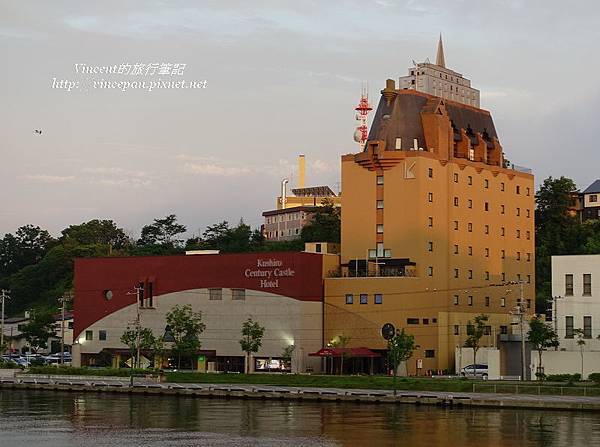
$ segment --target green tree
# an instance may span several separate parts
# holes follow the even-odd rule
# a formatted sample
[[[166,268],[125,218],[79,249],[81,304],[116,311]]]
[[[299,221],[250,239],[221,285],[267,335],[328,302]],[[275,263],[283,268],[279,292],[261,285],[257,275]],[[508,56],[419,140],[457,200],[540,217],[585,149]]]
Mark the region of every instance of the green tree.
[[[390,339],[388,341],[388,359],[393,371],[393,391],[395,396],[397,392],[396,379],[398,372],[398,368],[401,363],[406,362],[411,358],[416,347],[414,336],[405,332],[403,328]]]
[[[33,352],[35,353],[40,349],[46,349],[48,346],[48,338],[55,336],[55,322],[52,313],[48,310],[40,309],[32,311],[29,321],[25,324],[21,330],[21,335],[27,342]]]
[[[39,262],[47,252],[55,243],[55,241],[46,230],[41,229],[39,226],[25,225],[17,229],[14,235],[9,233],[4,236],[0,241],[0,278],[8,276],[15,273],[22,268]]]
[[[585,376],[584,375],[584,349],[586,344],[584,331],[581,329],[576,329],[575,328],[574,333],[576,339],[576,343],[578,346],[580,350],[581,362],[581,380],[584,380]]]
[[[351,338],[343,334],[341,334],[334,338],[331,344],[332,347],[337,348],[342,348],[342,354],[340,358],[340,375],[344,374],[343,373],[344,360],[347,356],[345,349],[349,343]]]
[[[291,344],[284,348],[281,354],[282,361],[286,364],[290,364],[291,365],[292,360],[292,356],[295,349],[295,345]]]
[[[167,313],[166,318],[168,329],[173,337],[173,352],[177,357],[179,370],[181,367],[181,360],[182,356],[191,356],[195,354],[201,346],[200,337],[205,328],[205,324],[202,321],[202,312],[194,312],[191,305],[187,304],[185,305],[176,305]]]
[[[250,371],[251,354],[258,352],[262,344],[262,340],[265,330],[259,323],[249,318],[242,324],[242,332],[241,330],[242,337],[239,341],[242,351],[244,351],[246,355],[245,369],[248,374]]]
[[[529,341],[538,353],[539,362],[538,363],[538,371],[535,373],[539,380],[542,380],[544,376],[542,360],[543,351],[550,347],[558,347],[559,345],[558,335],[550,325],[545,322],[541,316],[533,316],[529,322],[530,329],[527,335]]]
[[[133,369],[141,367],[140,359],[137,355],[139,345],[139,351],[146,351],[152,349],[156,343],[156,338],[150,328],[142,327],[138,321],[134,321],[132,325],[128,325],[119,340],[124,344],[127,345],[130,351],[132,360],[132,367]]]
[[[323,199],[322,206],[317,207],[310,222],[302,228],[301,235],[302,242],[325,242],[340,243],[340,235],[341,221],[340,208],[335,206],[330,199]]]
[[[573,180],[565,177],[556,178],[548,177],[542,184],[536,194],[536,209],[535,213],[536,241],[536,307],[539,313],[545,312],[548,307],[548,300],[551,295],[551,256],[556,255],[577,254],[581,253],[585,244],[585,233],[581,231],[581,226],[578,219],[571,210],[574,205],[574,198],[577,193],[577,188]]]
[[[62,231],[61,241],[69,240],[81,245],[98,245],[107,247],[109,254],[114,249],[124,249],[132,243],[123,229],[118,227],[113,220],[104,220],[94,219],[78,225],[71,225]]]
[[[153,223],[142,228],[140,240],[138,242],[139,245],[161,245],[171,247],[179,246],[183,241],[180,239],[175,238],[186,231],[186,227],[178,222],[175,214],[171,214],[161,219],[154,219]]]
[[[470,328],[469,333],[465,343],[465,347],[473,348],[473,362],[475,366],[477,364],[476,359],[477,352],[480,347],[480,343],[481,339],[485,333],[485,327],[489,317],[484,314],[480,314],[474,318],[474,326],[470,321],[466,324]],[[473,375],[476,376],[476,366],[473,370]]]

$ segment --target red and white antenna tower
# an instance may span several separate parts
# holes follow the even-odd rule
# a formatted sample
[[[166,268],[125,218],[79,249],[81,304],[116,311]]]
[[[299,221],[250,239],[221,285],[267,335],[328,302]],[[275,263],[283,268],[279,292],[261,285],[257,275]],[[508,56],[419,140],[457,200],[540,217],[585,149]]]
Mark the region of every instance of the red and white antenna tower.
[[[370,104],[368,98],[368,85],[365,83],[363,83],[361,97],[359,104],[355,109],[357,112],[356,116],[356,120],[360,123],[356,129],[354,133],[354,141],[358,143],[362,150],[364,149],[368,136],[368,130],[367,121],[368,115],[373,109]]]

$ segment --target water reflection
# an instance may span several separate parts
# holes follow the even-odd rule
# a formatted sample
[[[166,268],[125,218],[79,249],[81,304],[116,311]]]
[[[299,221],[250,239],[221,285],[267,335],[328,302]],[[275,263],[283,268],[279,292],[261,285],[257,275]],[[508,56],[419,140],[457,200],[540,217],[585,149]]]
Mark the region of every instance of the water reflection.
[[[417,446],[565,446],[600,445],[600,418],[597,414],[508,410],[461,410],[430,407],[321,403],[307,403],[204,399],[183,397],[139,396],[12,391],[0,391],[0,446],[40,445],[51,446],[136,446],[140,445],[267,446],[308,446],[327,445],[354,446],[364,444],[368,446],[404,445]]]

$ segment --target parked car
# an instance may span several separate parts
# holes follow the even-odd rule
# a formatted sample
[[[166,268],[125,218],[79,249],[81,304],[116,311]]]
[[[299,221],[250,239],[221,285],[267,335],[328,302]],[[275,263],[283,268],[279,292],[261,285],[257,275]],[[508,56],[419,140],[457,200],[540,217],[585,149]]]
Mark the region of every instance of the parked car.
[[[480,364],[472,364],[464,367],[461,371],[461,376],[466,377],[480,377],[484,379],[488,379],[488,365]]]

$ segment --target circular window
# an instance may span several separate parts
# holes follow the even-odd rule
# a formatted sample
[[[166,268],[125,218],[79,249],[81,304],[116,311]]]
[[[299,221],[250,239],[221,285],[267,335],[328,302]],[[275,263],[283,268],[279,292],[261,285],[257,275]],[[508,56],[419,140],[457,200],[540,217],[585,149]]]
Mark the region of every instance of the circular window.
[[[105,290],[103,293],[105,299],[107,300],[111,300],[113,296],[113,292],[110,290]]]

